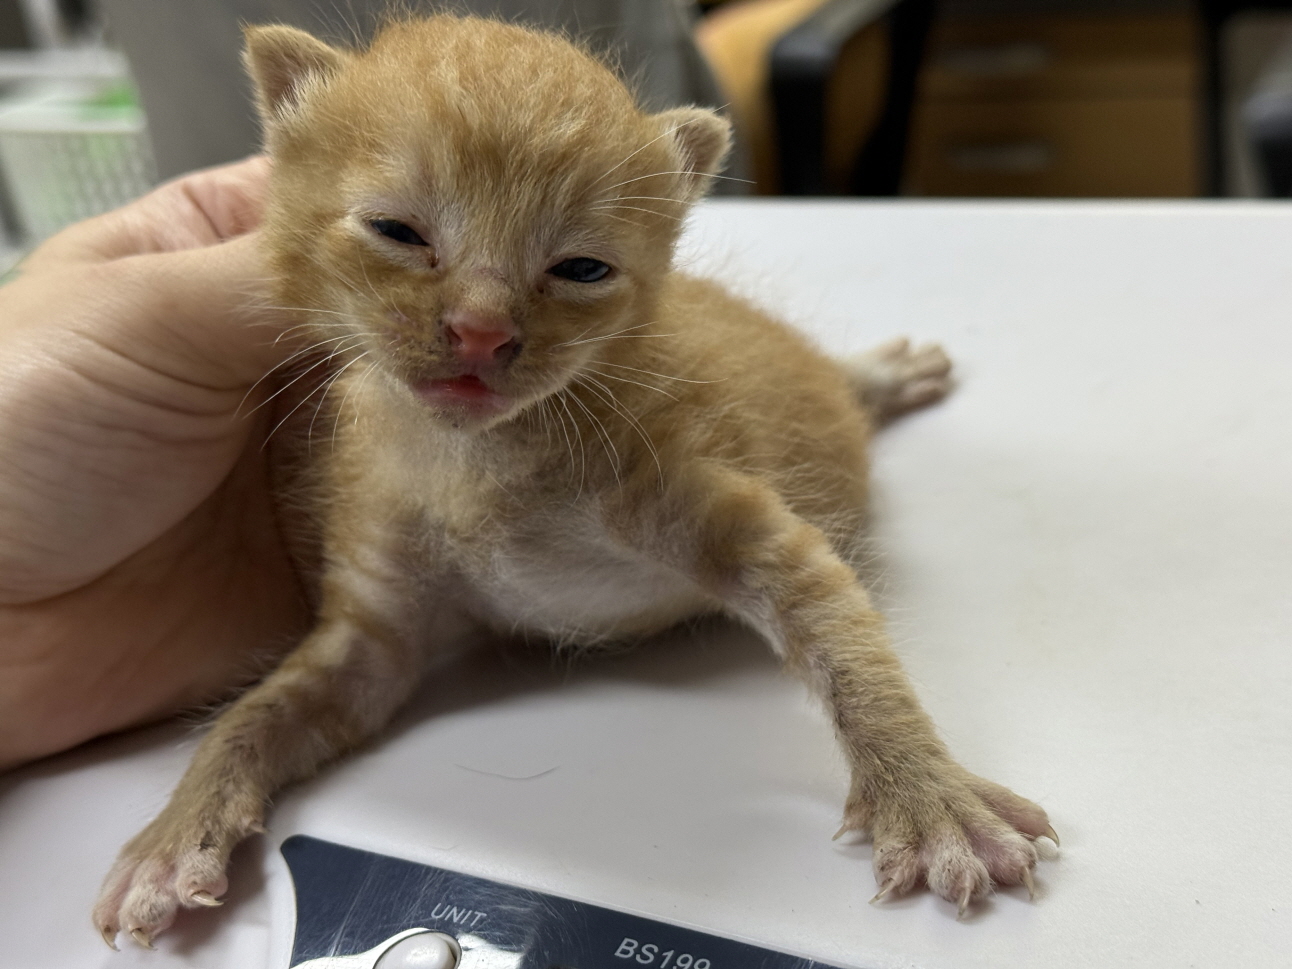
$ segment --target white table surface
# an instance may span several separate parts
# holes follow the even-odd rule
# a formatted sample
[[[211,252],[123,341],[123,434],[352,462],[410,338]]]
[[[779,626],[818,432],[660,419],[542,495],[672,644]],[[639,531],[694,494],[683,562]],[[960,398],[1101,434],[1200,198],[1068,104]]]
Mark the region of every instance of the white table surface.
[[[1039,866],[1037,902],[1009,889],[959,924],[950,905],[923,894],[875,908],[868,846],[831,843],[847,782],[823,715],[748,636],[719,628],[569,671],[488,656],[437,679],[387,742],[281,797],[268,835],[235,854],[230,904],[188,916],[153,951],[108,952],[88,921],[89,904],[116,849],[163,804],[197,738],[172,725],[105,741],[0,778],[0,966],[10,969],[147,966],[254,969],[286,967],[293,909],[276,844],[297,831],[759,942],[846,967],[1263,967],[1287,964],[1292,947],[1292,683],[1292,208],[1274,204],[715,203],[698,212],[685,264],[720,272],[841,352],[859,350],[897,333],[943,342],[958,363],[960,389],[942,406],[907,419],[883,434],[875,450],[876,572],[900,649],[922,697],[963,763],[1045,804],[1064,841],[1060,856]]]

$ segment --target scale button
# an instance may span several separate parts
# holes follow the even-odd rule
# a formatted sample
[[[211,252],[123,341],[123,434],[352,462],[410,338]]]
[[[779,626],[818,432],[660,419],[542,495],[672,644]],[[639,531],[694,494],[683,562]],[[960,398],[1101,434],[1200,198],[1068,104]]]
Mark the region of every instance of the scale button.
[[[455,939],[442,933],[426,932],[405,938],[384,952],[373,969],[455,969],[459,962],[460,950]]]

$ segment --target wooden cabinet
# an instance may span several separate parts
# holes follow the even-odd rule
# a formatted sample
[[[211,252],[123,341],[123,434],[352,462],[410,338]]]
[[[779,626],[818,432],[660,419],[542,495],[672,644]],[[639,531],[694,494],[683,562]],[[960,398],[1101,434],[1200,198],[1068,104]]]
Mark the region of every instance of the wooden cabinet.
[[[1074,16],[1040,15],[994,19],[952,19],[935,27],[912,128],[907,190],[910,194],[965,196],[1191,196],[1200,192],[1199,29],[1192,15],[1181,14]]]

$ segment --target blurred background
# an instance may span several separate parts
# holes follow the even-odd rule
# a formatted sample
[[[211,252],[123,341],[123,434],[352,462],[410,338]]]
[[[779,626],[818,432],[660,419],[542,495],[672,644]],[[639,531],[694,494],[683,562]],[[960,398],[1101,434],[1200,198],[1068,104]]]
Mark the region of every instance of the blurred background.
[[[1292,194],[1292,0],[509,0],[459,0],[453,7],[571,30],[616,56],[650,107],[696,102],[726,108],[741,140],[733,168],[753,194],[958,197],[1286,197]],[[0,216],[7,259],[69,222],[126,201],[161,178],[254,151],[258,133],[238,58],[241,22],[287,21],[341,41],[365,37],[388,4],[383,0],[0,0]]]

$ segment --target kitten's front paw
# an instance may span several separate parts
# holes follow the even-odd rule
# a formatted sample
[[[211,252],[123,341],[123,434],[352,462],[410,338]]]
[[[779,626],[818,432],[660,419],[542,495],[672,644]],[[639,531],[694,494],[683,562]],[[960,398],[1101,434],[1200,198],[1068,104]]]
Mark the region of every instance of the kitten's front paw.
[[[228,886],[225,870],[232,847],[253,831],[263,831],[257,820],[232,827],[222,824],[202,824],[198,818],[174,818],[170,808],[124,847],[105,880],[92,914],[96,926],[109,946],[115,949],[118,932],[125,932],[139,945],[150,949],[154,938],[172,924],[180,908],[217,907]]]
[[[881,888],[873,901],[903,894],[923,885],[957,906],[958,917],[964,916],[971,902],[987,897],[997,885],[1026,885],[1031,896],[1034,892],[1032,872],[1038,857],[1033,841],[1042,836],[1058,841],[1043,809],[1001,786],[956,768],[948,770],[948,778],[928,792],[905,792],[903,797],[872,805],[854,797],[849,805],[843,829],[868,831],[873,837],[875,876]]]

